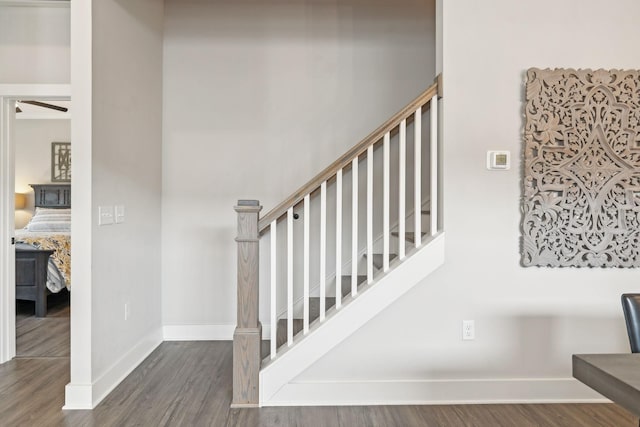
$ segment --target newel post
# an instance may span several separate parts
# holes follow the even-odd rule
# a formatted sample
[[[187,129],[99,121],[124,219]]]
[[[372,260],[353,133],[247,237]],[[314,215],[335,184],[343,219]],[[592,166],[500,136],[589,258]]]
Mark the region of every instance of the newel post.
[[[236,240],[238,248],[237,256],[237,325],[234,333],[233,350],[233,394],[231,407],[257,407],[259,403],[259,374],[261,362],[261,325],[259,321],[259,243],[258,216],[262,208],[257,200],[240,200],[234,208],[237,213],[237,221],[238,227]]]

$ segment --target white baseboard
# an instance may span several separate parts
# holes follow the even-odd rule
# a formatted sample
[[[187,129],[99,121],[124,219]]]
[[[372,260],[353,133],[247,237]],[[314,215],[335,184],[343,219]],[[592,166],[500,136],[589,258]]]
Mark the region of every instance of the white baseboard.
[[[157,329],[141,339],[133,348],[117,361],[90,385],[82,384],[67,384],[65,391],[65,405],[63,409],[71,410],[82,409],[93,409],[118,385],[154,350],[162,343],[162,331]]]
[[[165,341],[232,341],[234,331],[236,326],[232,324],[192,324],[190,325],[167,325],[163,326],[163,336]],[[270,339],[270,324],[262,324],[262,335],[263,339]]]
[[[68,383],[65,388],[65,404],[62,409],[65,410],[80,410],[91,409],[93,408],[92,403],[93,402],[92,395],[93,388],[91,384],[76,384]]]
[[[393,405],[460,404],[570,403],[598,403],[610,401],[573,378],[553,378],[551,379],[497,379],[475,380],[412,380],[326,381],[292,381],[286,385],[267,401],[261,402],[261,406],[314,406]]]

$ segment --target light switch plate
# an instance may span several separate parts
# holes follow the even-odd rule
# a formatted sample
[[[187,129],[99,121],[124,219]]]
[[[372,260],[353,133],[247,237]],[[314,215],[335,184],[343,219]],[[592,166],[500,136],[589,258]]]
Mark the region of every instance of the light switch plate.
[[[98,225],[109,225],[114,224],[114,206],[99,206],[98,208],[99,212]]]
[[[487,161],[486,165],[488,170],[506,170],[510,169],[510,151],[487,151]]]
[[[124,205],[116,205],[115,208],[115,222],[116,224],[123,223],[125,220],[125,209]]]

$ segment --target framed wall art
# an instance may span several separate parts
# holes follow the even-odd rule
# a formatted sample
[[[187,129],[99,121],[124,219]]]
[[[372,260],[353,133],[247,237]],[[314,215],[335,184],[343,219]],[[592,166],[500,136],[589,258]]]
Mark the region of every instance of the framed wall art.
[[[51,161],[51,182],[71,182],[71,146],[70,142],[52,142]]]

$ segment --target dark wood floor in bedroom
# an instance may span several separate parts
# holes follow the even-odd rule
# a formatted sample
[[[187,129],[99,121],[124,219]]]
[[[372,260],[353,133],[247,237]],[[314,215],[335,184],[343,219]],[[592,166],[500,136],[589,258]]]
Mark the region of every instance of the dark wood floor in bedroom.
[[[322,426],[339,427],[377,426],[381,427],[440,426],[509,426],[609,426],[613,427],[638,426],[638,421],[626,411],[612,404],[472,405],[274,408],[230,410],[232,346],[230,342],[165,342],[128,377],[94,411],[61,411],[64,400],[64,387],[69,380],[68,335],[68,307],[59,306],[45,319],[36,319],[26,314],[18,316],[18,345],[22,356],[0,366],[0,426],[297,426],[305,427]],[[47,328],[61,328],[62,322],[67,322],[66,334],[62,332],[57,343],[50,339],[51,333]],[[43,337],[44,343],[38,352],[37,336]]]

